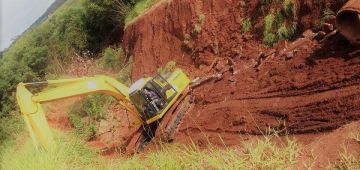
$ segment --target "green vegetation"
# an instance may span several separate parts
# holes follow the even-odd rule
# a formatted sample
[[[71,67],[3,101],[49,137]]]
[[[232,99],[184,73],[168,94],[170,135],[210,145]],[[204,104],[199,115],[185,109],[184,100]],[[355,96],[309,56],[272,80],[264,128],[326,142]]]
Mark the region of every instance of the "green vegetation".
[[[61,141],[57,139],[58,148],[49,152],[42,152],[34,154],[32,147],[29,142],[15,150],[16,145],[8,145],[5,150],[3,159],[1,161],[2,169],[95,169],[288,169],[295,165],[295,160],[298,156],[300,152],[300,147],[293,141],[289,140],[281,146],[271,143],[272,137],[266,137],[262,140],[252,143],[245,143],[239,148],[219,148],[212,146],[205,150],[201,149],[195,145],[186,146],[178,144],[166,145],[162,145],[160,150],[142,156],[136,155],[128,158],[110,159],[104,159],[95,151],[85,148],[83,143],[74,137],[56,134],[57,138],[62,137]]]
[[[315,26],[315,29],[320,29],[320,28],[326,21],[330,19],[330,18],[335,16],[335,12],[333,11],[329,8],[325,8],[320,19],[318,21]]]
[[[165,0],[141,0],[137,2],[133,8],[128,14],[125,19],[125,25],[127,25],[131,23],[135,18],[141,15],[146,11],[151,8],[151,7],[159,2],[163,1]]]
[[[44,152],[35,152],[32,144],[29,138],[24,139],[26,142],[21,146],[18,149],[15,143],[8,143],[1,146],[3,150],[0,165],[0,169],[6,169],[21,170],[25,169],[30,170],[68,169],[91,169],[99,158],[97,152],[89,149],[78,139],[68,134],[65,136],[64,134],[56,133],[56,139],[57,147],[56,149]]]
[[[273,29],[274,21],[274,15],[272,14],[267,15],[264,19],[264,41],[267,45],[271,45],[276,42],[277,42],[277,37],[272,33]]]
[[[74,53],[81,54],[88,51],[96,54],[109,45],[114,30],[124,27],[124,18],[136,2],[133,0],[107,1],[97,0],[85,0],[81,1],[73,0],[69,0],[45,21],[37,27],[33,28],[25,33],[13,43],[11,47],[2,53],[0,60],[0,112],[1,124],[4,128],[0,129],[0,144],[9,136],[15,132],[11,130],[18,129],[18,125],[12,123],[21,121],[15,115],[19,114],[16,104],[15,97],[15,93],[16,85],[20,82],[31,82],[44,80],[45,75],[60,75],[64,74],[64,63],[68,62]],[[112,54],[111,50],[107,50],[105,53],[104,65],[111,60]],[[121,49],[116,49],[116,56],[121,53]],[[126,70],[129,71],[129,66]]]
[[[126,85],[129,86],[131,85],[131,76],[132,66],[133,60],[131,56],[126,63],[126,66],[125,63],[121,65],[123,65],[123,67],[121,69],[118,73],[116,78],[121,82]]]
[[[277,10],[273,13],[268,14],[264,19],[264,27],[263,34],[264,38],[263,39],[264,43],[270,46],[282,39],[293,39],[297,31],[297,19],[296,8],[293,1],[291,0],[284,0],[283,3],[283,8]]]
[[[297,23],[293,23],[291,26],[287,27],[284,25],[283,25],[278,29],[277,34],[279,40],[285,39],[289,39],[293,38],[297,30]]]
[[[204,14],[201,13],[197,15],[197,19],[194,25],[193,24],[193,29],[188,33],[184,35],[184,37],[183,44],[186,49],[191,51],[192,49],[192,47],[191,40],[196,37],[199,33],[201,33],[203,25],[205,21],[206,17]]]
[[[347,149],[344,148],[342,153],[340,153],[340,160],[338,164],[337,165],[333,165],[332,169],[342,169],[351,170],[360,169],[360,157],[352,154],[348,153]]]
[[[273,1],[271,0],[260,0],[261,5],[265,6],[263,5],[268,5]]]
[[[295,7],[293,1],[294,0],[284,0],[283,4],[283,8],[287,16],[294,16],[296,15],[295,11],[296,13]]]
[[[251,21],[250,18],[246,18],[248,19],[243,20],[241,25],[242,31],[243,33],[247,33],[250,29],[251,25]]]
[[[349,149],[351,148],[348,148],[344,145],[343,145],[341,153],[339,153],[340,158],[338,163],[329,165],[328,169],[332,169],[351,170],[360,169],[360,155],[353,152],[348,152],[350,151]],[[357,143],[360,148],[360,131],[352,133],[349,136],[349,141],[352,141],[350,140],[357,142]]]
[[[125,58],[125,54],[122,48],[120,47],[116,49],[109,47],[107,48],[106,48],[103,54],[103,57],[99,59],[100,64],[105,68],[110,68],[114,69],[116,67],[120,68],[124,65],[126,57]]]
[[[192,30],[190,35],[192,36],[196,36],[198,34],[202,31],[202,27],[205,21],[205,17],[206,18],[204,14],[200,14],[197,16],[197,20],[194,26],[193,30]]]
[[[106,116],[108,111],[105,109],[108,109],[113,101],[115,100],[110,96],[101,94],[96,94],[88,97],[80,102],[75,103],[69,110],[69,119],[72,124],[75,128],[78,134],[82,137],[88,139],[93,138],[96,133],[96,122],[100,122],[101,119],[105,119]]]

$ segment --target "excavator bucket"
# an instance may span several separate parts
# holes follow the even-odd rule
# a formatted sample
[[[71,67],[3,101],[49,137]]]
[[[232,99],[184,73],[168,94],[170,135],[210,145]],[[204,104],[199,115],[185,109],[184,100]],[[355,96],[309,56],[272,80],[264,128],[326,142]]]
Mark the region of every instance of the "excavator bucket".
[[[353,44],[356,45],[360,45],[360,0],[350,0],[341,8],[336,17],[336,24],[339,31],[346,38]]]

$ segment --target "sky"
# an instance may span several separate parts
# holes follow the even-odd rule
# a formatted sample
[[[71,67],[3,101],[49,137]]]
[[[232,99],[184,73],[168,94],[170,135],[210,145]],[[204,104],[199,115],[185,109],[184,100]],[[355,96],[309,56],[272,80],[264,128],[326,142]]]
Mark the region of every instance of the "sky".
[[[0,51],[6,48],[11,44],[12,40],[18,36],[37,20],[47,9],[55,0],[0,0]]]

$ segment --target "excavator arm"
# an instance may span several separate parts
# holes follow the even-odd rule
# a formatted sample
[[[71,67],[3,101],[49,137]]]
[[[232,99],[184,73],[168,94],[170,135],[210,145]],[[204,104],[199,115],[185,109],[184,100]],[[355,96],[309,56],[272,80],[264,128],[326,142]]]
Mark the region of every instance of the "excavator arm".
[[[55,80],[51,80],[42,82],[28,83],[18,83],[16,95],[19,107],[28,129],[34,145],[36,149],[42,148],[49,149],[55,147],[54,140],[43,110],[41,104],[62,99],[79,96],[82,96],[97,93],[101,93],[110,95],[117,99],[124,108],[134,115],[135,119],[132,125],[137,127],[142,125],[144,123],[136,109],[130,102],[128,94],[128,87],[114,79],[106,76],[97,76],[93,77],[87,77],[71,79]],[[32,87],[47,87],[41,92],[33,94],[28,88]]]

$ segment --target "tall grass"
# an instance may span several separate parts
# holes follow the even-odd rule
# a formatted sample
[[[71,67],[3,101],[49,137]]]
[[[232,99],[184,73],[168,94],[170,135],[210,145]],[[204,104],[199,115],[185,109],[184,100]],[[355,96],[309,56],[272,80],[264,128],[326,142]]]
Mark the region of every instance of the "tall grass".
[[[129,157],[125,157],[114,159],[104,159],[95,151],[84,147],[83,143],[75,138],[68,138],[63,139],[65,135],[56,135],[62,140],[57,140],[58,146],[56,150],[45,152],[35,153],[29,143],[17,149],[13,146],[7,148],[3,157],[1,163],[3,169],[92,169],[289,169],[294,165],[300,151],[300,147],[296,142],[289,140],[283,145],[279,146],[272,142],[272,137],[267,137],[254,143],[245,143],[238,148],[219,148],[210,145],[207,149],[200,149],[197,145],[168,144],[162,145],[160,150],[143,155],[136,155]]]
[[[88,149],[81,141],[73,137],[69,136],[65,137],[65,134],[56,133],[57,139],[56,137],[57,148],[53,150],[37,152],[33,149],[32,143],[27,139],[24,145],[19,147],[13,144],[9,144],[5,145],[6,149],[4,149],[3,154],[1,161],[1,169],[12,170],[39,170],[78,169],[89,169],[98,163],[97,159],[98,155],[96,151]]]

